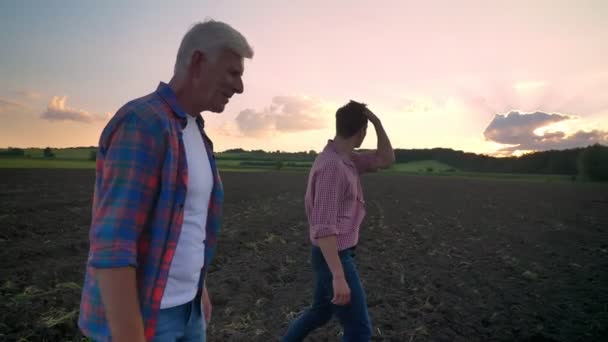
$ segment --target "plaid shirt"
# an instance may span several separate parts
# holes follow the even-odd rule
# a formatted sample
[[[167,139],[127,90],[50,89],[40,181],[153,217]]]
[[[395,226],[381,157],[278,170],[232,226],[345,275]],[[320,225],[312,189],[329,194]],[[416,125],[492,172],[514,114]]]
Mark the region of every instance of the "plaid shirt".
[[[97,341],[111,341],[111,336],[95,274],[97,268],[136,267],[138,296],[146,337],[149,341],[154,335],[162,297],[183,221],[183,209],[187,189],[188,171],[182,135],[182,131],[187,122],[186,113],[179,107],[174,91],[162,81],[155,92],[130,102],[121,108],[106,126],[101,135],[96,163],[96,179],[90,231],[90,248],[80,310],[79,325],[84,334]],[[215,162],[212,143],[204,131],[204,121],[199,114],[197,121],[206,146],[214,181],[206,224],[205,263],[201,273],[199,288],[203,287],[205,274],[214,253],[220,224],[222,204],[224,195],[221,180]]]
[[[339,251],[355,246],[358,242],[360,226],[365,215],[365,203],[359,175],[366,172],[375,172],[378,167],[378,161],[375,152],[353,153],[350,159],[336,149],[334,142],[330,140],[325,148],[317,157],[310,171],[305,199],[306,212],[309,224],[310,239],[313,245],[317,245],[317,239],[329,236],[336,235],[337,245]]]

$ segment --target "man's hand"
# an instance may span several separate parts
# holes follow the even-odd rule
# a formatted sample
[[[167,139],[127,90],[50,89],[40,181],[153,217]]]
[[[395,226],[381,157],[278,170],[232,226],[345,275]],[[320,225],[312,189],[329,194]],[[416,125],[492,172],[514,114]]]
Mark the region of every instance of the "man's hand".
[[[202,296],[201,301],[202,299],[204,317],[205,319],[206,326],[208,325],[211,319],[212,310],[212,306],[207,289],[205,284],[203,289]]]
[[[331,302],[336,305],[347,305],[350,301],[351,295],[351,291],[345,279],[342,275],[341,277],[334,277],[332,282],[334,295]]]
[[[365,114],[370,122],[374,125],[377,137],[377,146],[376,153],[378,160],[377,167],[382,169],[390,167],[396,160],[394,152],[391,144],[389,139],[379,118],[370,110],[366,108]]]
[[[366,108],[365,112],[364,112],[370,122],[375,125],[380,122],[380,119],[370,110]]]

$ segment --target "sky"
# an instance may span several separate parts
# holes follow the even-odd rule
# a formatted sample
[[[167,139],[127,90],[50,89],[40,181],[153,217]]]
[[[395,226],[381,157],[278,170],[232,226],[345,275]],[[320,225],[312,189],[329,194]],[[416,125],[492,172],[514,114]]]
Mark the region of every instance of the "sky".
[[[0,1],[0,147],[53,147],[94,146],[110,117],[126,102],[153,92],[160,81],[170,81],[179,43],[191,25],[209,18],[226,22],[244,34],[256,52],[254,58],[245,62],[245,93],[234,96],[222,114],[203,112],[207,129],[218,151],[234,148],[294,151],[320,150],[335,133],[335,111],[351,99],[364,102],[379,116],[395,148],[426,148],[441,147],[494,155],[516,155],[530,151],[570,148],[608,141],[608,1],[564,1],[560,0],[498,1],[474,0],[450,1],[360,1],[353,0],[235,1],[47,1]],[[377,142],[372,129],[362,147],[373,148]]]

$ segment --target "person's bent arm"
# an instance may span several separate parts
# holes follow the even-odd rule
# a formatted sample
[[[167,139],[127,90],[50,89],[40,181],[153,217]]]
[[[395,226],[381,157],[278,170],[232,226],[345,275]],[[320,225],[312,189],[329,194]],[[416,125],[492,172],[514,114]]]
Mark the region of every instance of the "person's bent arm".
[[[316,240],[329,267],[332,274],[332,280],[333,294],[332,303],[338,305],[344,305],[349,303],[351,294],[350,289],[346,280],[342,264],[338,252],[336,236],[333,235],[322,238]]]
[[[120,268],[96,269],[95,272],[99,285],[107,319],[110,326],[113,341],[120,342],[145,342],[144,331],[144,326],[140,309],[136,284],[136,273],[134,267],[122,267]]]
[[[133,112],[124,117],[98,152],[100,156],[97,163],[97,180],[92,222],[89,236],[91,247],[88,265],[94,269],[93,273],[99,286],[106,319],[109,325],[113,341],[145,341],[145,326],[142,317],[137,286],[137,243],[155,202],[158,190],[163,151],[163,138],[155,135],[153,130]]]
[[[379,118],[375,114],[369,110],[367,110],[366,114],[369,120],[374,126],[376,132],[377,138],[377,148],[376,153],[378,165],[379,168],[387,168],[391,166],[395,161],[395,155],[390,141]]]
[[[337,163],[327,164],[323,169],[318,171],[313,180],[314,195],[311,219],[311,229],[313,233],[313,237],[321,250],[326,261],[332,273],[334,296],[332,300],[333,304],[342,305],[347,304],[350,300],[350,290],[346,281],[343,268],[339,257],[336,234],[338,234],[337,225],[337,221],[338,203],[339,199],[338,195],[342,189],[342,176]]]
[[[337,240],[335,235],[331,235],[326,237],[317,239],[317,242],[320,248],[334,278],[344,278],[344,273],[342,264],[339,257],[337,244]]]

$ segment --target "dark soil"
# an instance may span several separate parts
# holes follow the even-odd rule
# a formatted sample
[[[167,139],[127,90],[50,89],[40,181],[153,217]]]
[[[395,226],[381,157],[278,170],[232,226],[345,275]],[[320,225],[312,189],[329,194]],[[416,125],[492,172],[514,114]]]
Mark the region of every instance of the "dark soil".
[[[363,177],[368,214],[363,226],[356,258],[367,294],[375,341],[608,341],[608,185],[602,184],[555,183],[377,174]],[[308,305],[312,295],[312,274],[308,260],[310,247],[303,204],[306,173],[278,172],[274,173],[230,172],[223,175],[226,192],[225,217],[217,254],[210,270],[208,287],[214,304],[213,318],[208,333],[208,341],[276,341],[292,319]],[[88,230],[94,175],[92,170],[4,170],[0,173],[0,341],[81,341],[76,322],[88,246]],[[341,329],[335,320],[311,335],[310,341],[337,341]]]

